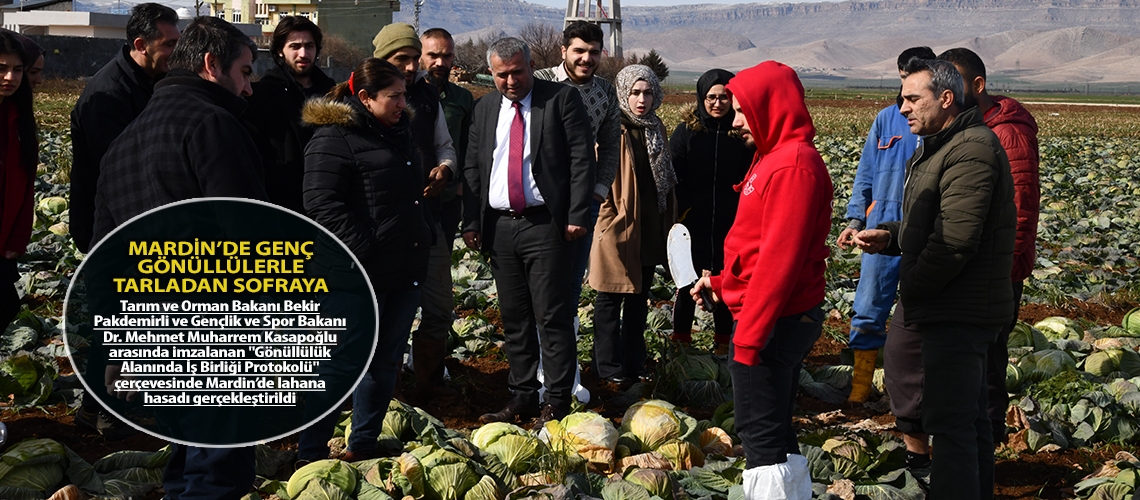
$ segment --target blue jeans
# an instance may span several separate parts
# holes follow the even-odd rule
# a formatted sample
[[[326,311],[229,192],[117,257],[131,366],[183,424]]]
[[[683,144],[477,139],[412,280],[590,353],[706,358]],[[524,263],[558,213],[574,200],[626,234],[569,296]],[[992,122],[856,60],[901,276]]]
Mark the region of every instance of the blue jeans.
[[[168,500],[238,500],[249,492],[255,479],[255,447],[225,448],[204,448],[173,444],[171,456],[164,470],[163,485]]]
[[[874,254],[863,254],[861,262],[861,269],[853,307],[855,315],[852,319],[849,340],[849,347],[856,350],[876,350],[883,347],[886,342],[886,323],[897,295],[900,267],[900,257]]]
[[[375,353],[368,369],[353,392],[352,432],[348,446],[350,451],[367,453],[374,450],[395,386],[398,372],[402,364],[415,314],[419,305],[420,289],[377,294],[377,304],[379,319],[379,332]],[[326,442],[331,438],[339,415],[339,411],[332,411],[325,417],[300,433],[298,447],[298,458],[305,460],[319,460],[328,458],[329,450]],[[367,307],[368,296],[357,296],[353,299],[338,299],[340,308],[357,307]]]

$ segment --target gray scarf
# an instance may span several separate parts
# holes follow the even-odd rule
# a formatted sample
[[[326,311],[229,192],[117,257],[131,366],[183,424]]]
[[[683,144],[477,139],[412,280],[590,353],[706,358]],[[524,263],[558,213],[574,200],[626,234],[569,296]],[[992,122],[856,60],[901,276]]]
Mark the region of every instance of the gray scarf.
[[[657,191],[658,210],[663,214],[667,209],[669,193],[678,182],[672,165],[670,152],[667,146],[665,129],[656,112],[663,100],[664,94],[656,75],[649,67],[642,65],[630,65],[621,70],[616,78],[615,87],[617,92],[619,106],[626,118],[632,122],[644,128],[646,137],[647,149]],[[640,79],[650,84],[653,94],[653,102],[645,116],[638,116],[633,113],[629,104],[629,98],[633,85]]]

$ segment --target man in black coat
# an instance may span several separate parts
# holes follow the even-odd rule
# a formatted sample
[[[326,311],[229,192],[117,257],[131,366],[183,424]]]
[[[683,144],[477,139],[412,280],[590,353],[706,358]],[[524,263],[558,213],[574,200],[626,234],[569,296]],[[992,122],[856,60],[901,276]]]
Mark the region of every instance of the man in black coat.
[[[219,17],[198,17],[186,29],[181,40],[169,59],[170,73],[156,85],[150,103],[110,146],[104,157],[95,200],[95,243],[134,216],[172,202],[201,197],[233,197],[267,200],[259,173],[261,161],[251,138],[237,117],[247,107],[243,97],[251,94],[250,78],[256,47],[250,38]],[[237,499],[249,492],[254,479],[254,448],[201,448],[176,444],[164,474],[163,485],[168,499],[190,498]]]
[[[570,287],[553,285],[570,282],[575,245],[571,242],[587,234],[596,168],[593,134],[579,91],[569,86],[534,79],[529,47],[517,38],[503,38],[490,46],[488,62],[498,91],[484,97],[475,106],[464,172],[468,195],[464,197],[463,237],[468,247],[488,252],[499,295],[510,371],[508,381],[514,397],[501,411],[480,416],[483,422],[504,421],[539,416],[536,429],[550,419],[562,418],[570,409],[577,351],[573,326],[576,307],[568,298]],[[546,402],[539,412],[537,369],[540,343],[546,383]]]
[[[256,143],[264,165],[265,186],[270,202],[303,214],[302,183],[304,172],[304,150],[313,132],[301,122],[301,109],[307,99],[326,95],[337,83],[316,65],[322,46],[323,36],[319,27],[307,18],[289,15],[279,21],[272,36],[271,51],[275,64],[256,82],[252,84],[253,95],[248,98],[249,108],[242,118]]]
[[[130,44],[123,47],[117,55],[88,81],[71,114],[71,131],[73,154],[70,201],[70,233],[80,251],[89,252],[93,245],[92,234],[94,227],[95,199],[101,160],[112,142],[144,109],[152,95],[155,82],[169,70],[167,61],[180,37],[177,13],[169,7],[154,3],[142,3],[133,8],[125,31]],[[95,429],[108,440],[123,439],[137,432],[109,415],[91,398],[84,398],[75,422]]]
[[[143,3],[133,7],[126,29],[127,46],[88,81],[71,114],[71,129],[73,156],[71,175],[70,232],[79,250],[87,253],[92,245],[92,232],[94,225],[95,192],[100,170],[100,163],[109,146],[144,109],[152,95],[155,82],[169,70],[168,60],[180,36],[177,26],[178,16],[174,9],[155,3]]]

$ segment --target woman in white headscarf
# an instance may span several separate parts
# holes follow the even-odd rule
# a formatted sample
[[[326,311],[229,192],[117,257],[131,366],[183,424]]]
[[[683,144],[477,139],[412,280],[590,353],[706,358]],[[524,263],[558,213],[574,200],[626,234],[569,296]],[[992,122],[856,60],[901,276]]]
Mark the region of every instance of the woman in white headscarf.
[[[672,165],[666,129],[656,114],[664,96],[657,77],[651,69],[643,65],[630,65],[617,74],[615,85],[622,114],[621,157],[620,166],[609,195],[601,207],[590,257],[589,283],[598,293],[594,313],[594,356],[598,377],[622,387],[643,374],[646,355],[644,333],[648,308],[648,297],[656,265],[667,265],[666,242],[668,231],[676,219],[674,190],[677,180]]]

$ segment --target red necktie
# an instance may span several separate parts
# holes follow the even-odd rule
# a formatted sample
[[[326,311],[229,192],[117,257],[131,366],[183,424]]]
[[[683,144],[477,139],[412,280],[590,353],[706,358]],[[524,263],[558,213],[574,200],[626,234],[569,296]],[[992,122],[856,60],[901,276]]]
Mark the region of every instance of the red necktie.
[[[508,170],[508,194],[511,211],[522,212],[526,206],[526,201],[523,184],[523,156],[525,136],[525,127],[520,103],[514,102],[515,115],[511,125],[509,143]]]

